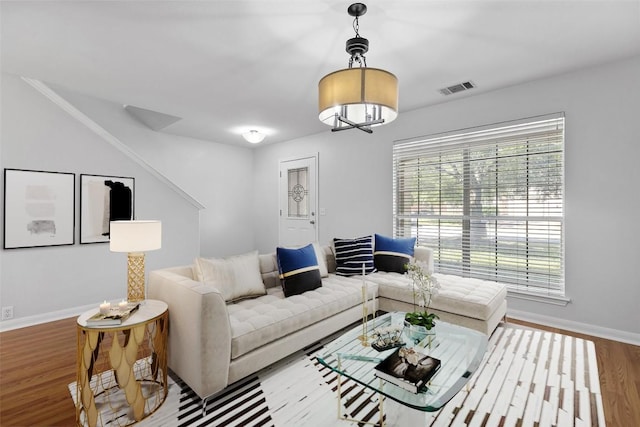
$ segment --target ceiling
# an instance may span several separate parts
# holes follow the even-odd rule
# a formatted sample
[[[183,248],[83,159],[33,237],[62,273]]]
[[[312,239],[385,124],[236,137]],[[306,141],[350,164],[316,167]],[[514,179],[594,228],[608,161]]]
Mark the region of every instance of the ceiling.
[[[140,1],[1,1],[1,71],[44,81],[84,94],[181,118],[160,131],[221,143],[246,145],[239,133],[255,128],[268,134],[264,144],[288,140],[330,130],[317,117],[317,85],[321,76],[347,66],[346,39],[353,37],[352,18],[345,12],[351,1],[320,0]],[[397,75],[400,83],[400,114],[406,111],[640,54],[640,1],[606,0],[601,1],[489,0],[379,0],[367,2],[368,11],[360,20],[360,35],[369,39],[368,66],[385,69]],[[477,88],[448,96],[439,93],[440,88],[471,80]]]

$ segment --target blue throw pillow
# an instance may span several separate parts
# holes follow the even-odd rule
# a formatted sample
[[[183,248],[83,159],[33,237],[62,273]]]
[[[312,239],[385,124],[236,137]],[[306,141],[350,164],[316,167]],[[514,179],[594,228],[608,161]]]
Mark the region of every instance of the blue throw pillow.
[[[318,288],[322,286],[320,271],[313,245],[310,244],[302,248],[296,249],[290,249],[278,247],[276,251],[279,273],[285,297],[300,294],[304,292]]]
[[[414,250],[416,239],[415,237],[407,238],[397,238],[395,239],[376,234],[375,235],[374,264],[376,269],[380,271],[395,272],[402,274],[406,272],[405,265],[409,263],[414,255]]]
[[[340,239],[334,238],[334,245],[336,261],[336,274],[343,276],[361,275],[363,271],[363,263],[365,274],[369,274],[375,271],[373,257],[373,247],[372,236],[351,239]]]

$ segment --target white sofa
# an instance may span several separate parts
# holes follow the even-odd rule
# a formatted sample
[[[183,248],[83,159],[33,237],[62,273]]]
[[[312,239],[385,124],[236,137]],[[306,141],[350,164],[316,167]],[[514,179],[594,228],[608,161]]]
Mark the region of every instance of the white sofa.
[[[149,273],[148,297],[168,302],[170,317],[169,350],[169,367],[203,399],[213,395],[233,383],[361,319],[362,313],[362,276],[346,277],[335,275],[335,259],[331,246],[321,248],[326,257],[327,275],[322,278],[322,287],[286,298],[279,283],[276,254],[259,255],[260,270],[266,290],[265,295],[228,304],[219,289],[195,280],[193,266],[176,267],[153,271]],[[506,289],[504,285],[470,279],[434,274],[441,284],[440,294],[432,300],[431,311],[436,312],[442,320],[462,325],[490,334],[506,314]],[[376,272],[365,276],[370,300],[369,311],[413,311],[413,296],[408,277],[397,273]],[[415,258],[433,267],[432,250],[418,246],[415,251]]]

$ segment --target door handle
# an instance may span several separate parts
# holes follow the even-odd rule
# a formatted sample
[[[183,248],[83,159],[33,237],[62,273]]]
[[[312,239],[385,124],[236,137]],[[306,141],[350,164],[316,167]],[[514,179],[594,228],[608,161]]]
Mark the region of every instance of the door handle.
[[[316,221],[312,220],[311,219],[310,224],[314,225],[312,224],[315,224],[315,222]]]

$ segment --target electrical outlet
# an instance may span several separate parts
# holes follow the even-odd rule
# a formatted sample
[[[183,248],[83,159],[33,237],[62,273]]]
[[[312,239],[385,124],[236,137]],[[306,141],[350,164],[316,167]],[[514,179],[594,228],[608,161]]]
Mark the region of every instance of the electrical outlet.
[[[2,307],[1,312],[1,319],[3,320],[7,320],[12,319],[14,315],[13,312],[14,307],[12,306],[5,306],[7,307]]]

